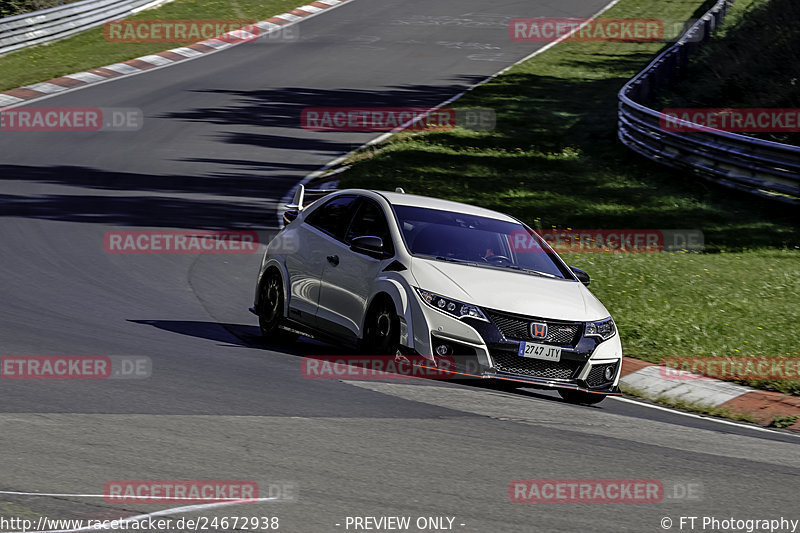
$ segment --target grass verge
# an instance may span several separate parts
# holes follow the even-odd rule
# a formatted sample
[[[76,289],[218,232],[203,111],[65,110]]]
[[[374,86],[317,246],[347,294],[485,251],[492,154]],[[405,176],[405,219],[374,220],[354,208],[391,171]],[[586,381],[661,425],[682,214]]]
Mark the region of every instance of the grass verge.
[[[800,108],[800,23],[800,4],[795,0],[736,0],[732,7],[720,32],[692,58],[684,78],[659,96],[658,101],[663,107],[759,108]],[[773,141],[800,145],[800,133],[758,133],[753,135]]]
[[[109,42],[105,39],[102,26],[82,32],[78,35],[49,44],[21,50],[0,57],[0,91],[19,87],[73,73],[131,59],[181,46],[187,43],[127,43]],[[263,20],[305,4],[302,0],[176,0],[171,3],[133,15],[125,20],[179,19],[210,20]]]
[[[75,2],[79,0],[2,0],[0,3],[0,18],[9,17],[51,8]]]
[[[791,415],[783,416],[780,415],[775,417],[769,425],[771,427],[781,429],[790,427],[796,423],[799,417],[795,415]]]
[[[394,136],[390,142],[352,156],[353,167],[342,175],[341,186],[392,189],[400,185],[412,193],[448,198],[509,213],[533,226],[551,228],[698,229],[704,233],[706,246],[703,254],[576,254],[564,256],[567,261],[590,272],[593,290],[617,319],[626,354],[655,362],[666,356],[800,356],[792,337],[800,306],[800,251],[796,213],[785,207],[737,194],[649,162],[626,150],[616,139],[617,92],[623,84],[645,66],[663,45],[654,43],[565,42],[516,67],[459,99],[457,107],[492,107],[497,113],[497,127],[492,131],[455,130]],[[696,0],[623,0],[603,16],[610,18],[638,17],[672,19],[698,18],[712,2],[700,6]],[[800,381],[748,383],[763,388],[800,395]]]

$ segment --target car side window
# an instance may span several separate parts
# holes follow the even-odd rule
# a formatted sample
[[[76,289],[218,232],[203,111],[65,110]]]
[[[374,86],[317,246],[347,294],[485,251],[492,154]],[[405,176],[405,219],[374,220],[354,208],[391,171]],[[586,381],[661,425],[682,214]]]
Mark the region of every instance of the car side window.
[[[394,249],[386,217],[379,204],[372,200],[368,199],[364,199],[359,206],[345,238],[345,243],[350,244],[355,237],[366,236],[376,236],[381,238],[384,244],[384,249],[389,253],[394,254]]]
[[[345,233],[352,218],[354,208],[356,203],[357,197],[353,196],[342,196],[333,199],[324,204],[309,215],[305,220],[306,223],[318,229],[339,240],[343,240]]]

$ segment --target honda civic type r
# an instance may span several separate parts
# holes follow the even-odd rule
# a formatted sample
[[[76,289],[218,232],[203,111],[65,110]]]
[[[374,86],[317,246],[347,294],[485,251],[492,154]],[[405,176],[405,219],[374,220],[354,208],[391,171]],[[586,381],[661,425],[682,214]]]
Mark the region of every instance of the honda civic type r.
[[[607,310],[588,289],[589,276],[579,269],[568,266],[536,232],[510,216],[471,205],[402,193],[352,189],[333,192],[303,207],[304,190],[300,186],[285,218],[290,221],[268,245],[260,266],[253,312],[258,315],[262,335],[273,340],[303,335],[357,347],[371,354],[422,356],[435,366],[442,360],[454,361],[457,374],[492,379],[518,386],[554,388],[569,402],[597,403],[610,394],[617,394],[622,352],[618,331]]]

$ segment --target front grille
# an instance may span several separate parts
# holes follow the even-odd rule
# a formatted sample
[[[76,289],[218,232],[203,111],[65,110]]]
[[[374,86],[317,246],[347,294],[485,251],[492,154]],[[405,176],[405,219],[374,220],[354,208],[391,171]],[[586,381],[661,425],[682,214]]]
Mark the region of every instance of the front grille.
[[[525,317],[491,311],[487,314],[506,339],[533,341],[551,344],[566,345],[576,345],[579,339],[582,323],[563,322]],[[543,338],[531,336],[530,327],[531,322],[542,322],[548,325],[547,336]]]
[[[610,381],[605,379],[604,374],[605,369],[610,366],[615,367],[617,363],[609,363],[605,364],[593,365],[587,377],[586,382],[589,387],[597,387],[610,382]]]
[[[522,357],[514,353],[493,351],[491,354],[496,370],[535,377],[566,380],[573,379],[581,368],[581,363],[577,361],[564,361],[554,362]]]

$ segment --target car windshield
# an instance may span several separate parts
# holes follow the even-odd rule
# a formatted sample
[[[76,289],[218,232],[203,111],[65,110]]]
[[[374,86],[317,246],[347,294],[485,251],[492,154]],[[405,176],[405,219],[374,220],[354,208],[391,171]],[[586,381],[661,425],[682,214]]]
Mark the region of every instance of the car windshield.
[[[407,248],[411,254],[428,256],[443,261],[466,262],[478,265],[512,269],[543,276],[564,279],[572,279],[565,265],[534,232],[522,224],[467,214],[409,206],[394,205],[393,208]]]

